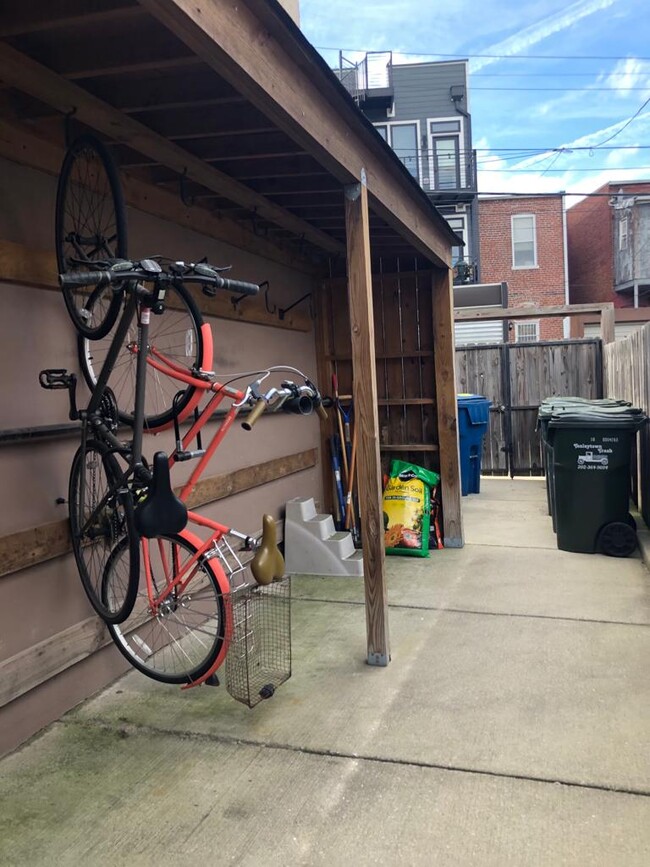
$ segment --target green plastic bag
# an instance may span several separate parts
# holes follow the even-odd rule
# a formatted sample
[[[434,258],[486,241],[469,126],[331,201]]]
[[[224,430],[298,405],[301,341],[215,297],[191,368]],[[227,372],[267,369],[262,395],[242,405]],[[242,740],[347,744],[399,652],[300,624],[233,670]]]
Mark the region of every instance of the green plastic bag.
[[[424,557],[429,557],[430,505],[431,490],[441,481],[439,475],[435,472],[408,462],[392,460],[390,474],[383,496],[383,514],[385,549],[387,554]]]

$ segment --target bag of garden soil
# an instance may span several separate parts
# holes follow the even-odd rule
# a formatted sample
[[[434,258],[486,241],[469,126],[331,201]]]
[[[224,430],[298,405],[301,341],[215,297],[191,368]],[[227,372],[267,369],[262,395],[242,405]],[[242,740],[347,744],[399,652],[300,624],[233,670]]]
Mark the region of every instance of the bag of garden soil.
[[[429,557],[430,512],[431,489],[439,483],[438,473],[408,462],[392,460],[390,474],[383,495],[383,513],[385,548],[387,554],[425,557]]]

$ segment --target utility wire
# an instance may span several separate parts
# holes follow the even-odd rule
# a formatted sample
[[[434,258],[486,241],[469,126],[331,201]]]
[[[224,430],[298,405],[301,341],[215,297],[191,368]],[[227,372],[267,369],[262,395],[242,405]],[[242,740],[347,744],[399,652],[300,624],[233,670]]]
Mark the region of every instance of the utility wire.
[[[485,53],[458,53],[448,54],[439,52],[435,53],[400,51],[394,51],[393,53],[403,56],[452,58],[461,61],[466,59],[483,58],[510,60],[572,60],[576,61],[589,60],[630,60],[629,54],[625,56],[603,55],[535,55],[531,54],[521,55],[505,55]],[[363,54],[379,54],[391,52],[391,49],[371,49],[319,46],[313,46],[319,51],[342,51]],[[650,56],[633,57],[637,61],[650,61]]]

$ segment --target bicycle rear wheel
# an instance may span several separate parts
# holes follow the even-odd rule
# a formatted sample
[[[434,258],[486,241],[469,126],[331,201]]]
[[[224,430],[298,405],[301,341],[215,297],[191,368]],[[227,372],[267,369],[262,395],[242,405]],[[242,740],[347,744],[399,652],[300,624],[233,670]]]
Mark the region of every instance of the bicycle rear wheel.
[[[66,153],[59,177],[56,200],[55,239],[58,270],[62,273],[78,270],[88,270],[89,263],[127,257],[127,236],[126,213],[117,169],[107,148],[95,136],[85,135],[75,140]],[[121,293],[111,290],[106,294],[102,308],[95,308],[93,319],[89,318],[86,303],[91,290],[86,287],[64,287],[62,291],[69,314],[79,333],[90,339],[99,339],[111,330],[119,313]]]
[[[87,440],[85,448],[80,447],[73,460],[69,486],[69,510],[72,547],[83,587],[95,611],[108,623],[119,623],[128,617],[135,603],[139,574],[139,539],[135,529],[132,496],[129,490],[118,491],[118,482],[121,475],[118,462],[105,444],[96,440]],[[102,584],[105,568],[116,545],[121,545],[124,552],[120,574],[114,577],[113,592],[109,600],[103,599]]]
[[[192,296],[182,285],[167,289],[164,314],[151,316],[147,354],[149,362],[159,361],[159,354],[188,374],[194,369],[210,370],[212,364],[212,341],[209,325],[204,325],[202,316]],[[165,374],[148,363],[145,391],[145,429],[152,432],[172,425],[175,415],[183,419],[199,402],[204,391]],[[126,424],[133,425],[137,359],[139,350],[137,324],[134,320],[107,383],[116,396],[120,420]],[[78,343],[81,370],[90,389],[94,389],[114,335],[110,333],[103,338],[93,341],[80,337]],[[93,292],[86,305],[92,321],[96,308],[103,305],[109,288],[101,287]],[[183,396],[174,404],[174,396],[180,392]]]
[[[227,594],[230,586],[219,564],[203,557],[192,563],[198,549],[193,536],[185,531],[177,535],[161,536],[141,542],[148,546],[153,592],[158,597],[180,573],[185,581],[191,576],[185,591],[175,590],[160,605],[156,614],[151,611],[147,589],[144,554],[140,557],[141,567],[136,602],[129,617],[122,624],[108,623],[108,629],[115,644],[131,665],[150,678],[164,683],[179,684],[194,682],[207,673],[227,647]],[[104,571],[103,587],[104,603],[111,607],[113,591],[120,586],[120,576],[124,570],[123,560],[128,554],[125,538],[114,549]],[[182,571],[187,565],[188,569],[186,576]]]

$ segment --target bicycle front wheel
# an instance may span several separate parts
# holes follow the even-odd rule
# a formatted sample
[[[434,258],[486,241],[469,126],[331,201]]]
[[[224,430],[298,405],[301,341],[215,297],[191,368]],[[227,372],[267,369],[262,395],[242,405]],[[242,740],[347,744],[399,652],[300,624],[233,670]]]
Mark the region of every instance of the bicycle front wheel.
[[[160,315],[151,315],[147,353],[147,372],[145,390],[145,429],[153,433],[171,425],[175,416],[184,418],[200,401],[203,391],[157,369],[153,364],[166,360],[188,376],[195,369],[210,370],[212,363],[212,341],[209,326],[205,325],[195,301],[185,287],[179,285],[166,290],[165,311]],[[107,383],[117,398],[120,422],[133,425],[134,415],[137,358],[139,353],[137,323],[134,320]],[[93,391],[112,342],[112,331],[102,339],[92,341],[79,337],[79,354],[81,369],[88,385]],[[87,309],[92,320],[96,308],[103,306],[109,287],[96,288],[88,300]],[[179,391],[181,396],[173,401]]]
[[[127,237],[126,214],[118,173],[114,162],[106,147],[95,136],[84,135],[75,140],[66,153],[59,177],[56,201],[55,224],[55,239],[58,271],[62,273],[78,270],[89,271],[89,263],[127,257]],[[78,332],[89,339],[98,339],[106,335],[114,325],[120,309],[121,293],[111,290],[104,296],[102,307],[97,306],[90,317],[86,304],[91,290],[86,287],[64,287],[62,291],[69,314]]]
[[[105,444],[97,440],[87,440],[85,448],[80,447],[73,460],[69,486],[69,512],[72,547],[83,587],[95,611],[108,623],[118,623],[128,618],[136,599],[139,573],[139,540],[135,527],[131,491],[119,488],[120,470],[118,462]],[[116,546],[123,550],[120,574],[114,577],[111,599],[104,599],[102,591],[104,571]]]
[[[136,601],[130,616],[120,624],[108,624],[108,629],[115,644],[131,665],[150,678],[169,684],[192,683],[207,673],[226,649],[228,581],[219,564],[214,561],[195,557],[198,549],[193,536],[185,531],[177,535],[161,536],[141,541],[147,548],[147,557],[140,556],[141,568]],[[114,549],[104,571],[103,590],[106,605],[111,606],[113,593],[120,590],[121,574],[126,570],[122,560],[129,557],[125,538]],[[177,586],[153,611],[149,599],[145,564],[148,558],[152,591],[156,599],[180,577],[183,584],[189,580],[184,590]]]

